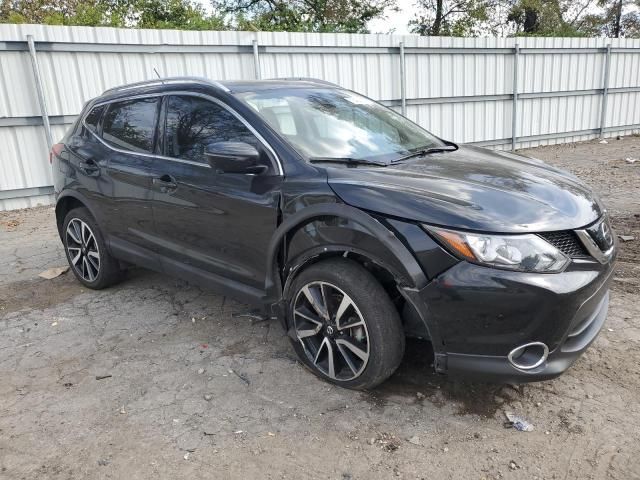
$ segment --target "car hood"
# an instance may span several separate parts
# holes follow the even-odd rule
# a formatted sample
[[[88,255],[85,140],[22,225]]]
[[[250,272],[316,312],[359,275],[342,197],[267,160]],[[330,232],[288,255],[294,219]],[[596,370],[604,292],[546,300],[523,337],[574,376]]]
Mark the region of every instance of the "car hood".
[[[359,208],[391,216],[437,225],[463,229],[508,233],[555,231],[579,228],[593,222],[602,215],[603,209],[595,194],[573,175],[545,164],[538,160],[518,155],[462,145],[457,151],[431,155],[386,167],[327,167],[329,183],[337,195],[346,203]]]

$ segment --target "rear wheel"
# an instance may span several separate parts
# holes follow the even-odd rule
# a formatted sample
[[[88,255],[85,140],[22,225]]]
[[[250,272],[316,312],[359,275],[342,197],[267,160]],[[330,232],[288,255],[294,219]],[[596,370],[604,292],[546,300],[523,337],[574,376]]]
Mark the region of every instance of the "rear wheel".
[[[293,294],[289,302],[289,319],[295,337],[292,341],[295,349],[304,364],[320,377],[346,388],[357,389],[369,389],[381,383],[394,373],[402,359],[405,343],[404,333],[398,313],[386,292],[371,273],[355,262],[343,259],[320,262],[303,271],[295,280],[292,287]]]
[[[122,272],[117,261],[108,253],[104,240],[96,222],[88,210],[82,206],[68,212],[63,223],[63,241],[67,258],[71,269],[78,280],[87,287],[94,289],[102,289],[119,281],[122,276]]]

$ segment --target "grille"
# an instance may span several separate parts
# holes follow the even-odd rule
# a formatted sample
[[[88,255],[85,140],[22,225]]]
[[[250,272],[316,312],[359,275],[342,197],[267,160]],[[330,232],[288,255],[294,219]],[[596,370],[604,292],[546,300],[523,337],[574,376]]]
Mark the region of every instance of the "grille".
[[[581,258],[590,257],[584,246],[573,231],[562,231],[560,232],[552,232],[539,234],[543,238],[553,245],[566,255],[572,258]]]

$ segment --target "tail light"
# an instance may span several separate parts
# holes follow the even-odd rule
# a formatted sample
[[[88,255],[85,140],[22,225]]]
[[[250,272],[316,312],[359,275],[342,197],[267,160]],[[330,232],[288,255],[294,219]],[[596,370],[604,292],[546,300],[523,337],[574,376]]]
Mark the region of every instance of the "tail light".
[[[61,143],[58,143],[53,145],[49,154],[49,158],[50,164],[52,164],[53,158],[59,156],[63,149],[64,149],[65,145]]]

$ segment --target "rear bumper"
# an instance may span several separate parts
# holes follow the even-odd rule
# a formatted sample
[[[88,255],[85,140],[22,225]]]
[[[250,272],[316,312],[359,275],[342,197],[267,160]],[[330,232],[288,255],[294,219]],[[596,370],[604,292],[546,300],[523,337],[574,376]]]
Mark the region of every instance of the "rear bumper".
[[[463,376],[474,380],[518,383],[548,380],[565,372],[593,342],[602,328],[608,312],[609,290],[614,264],[613,260],[605,265],[589,262],[573,264],[571,269],[559,274],[530,274],[502,271],[461,262],[440,275],[417,294],[423,307],[421,314],[429,329],[436,358],[435,365],[438,372],[456,376]],[[549,353],[545,362],[530,370],[516,368],[507,357],[512,349],[531,342],[542,342],[548,347]]]

